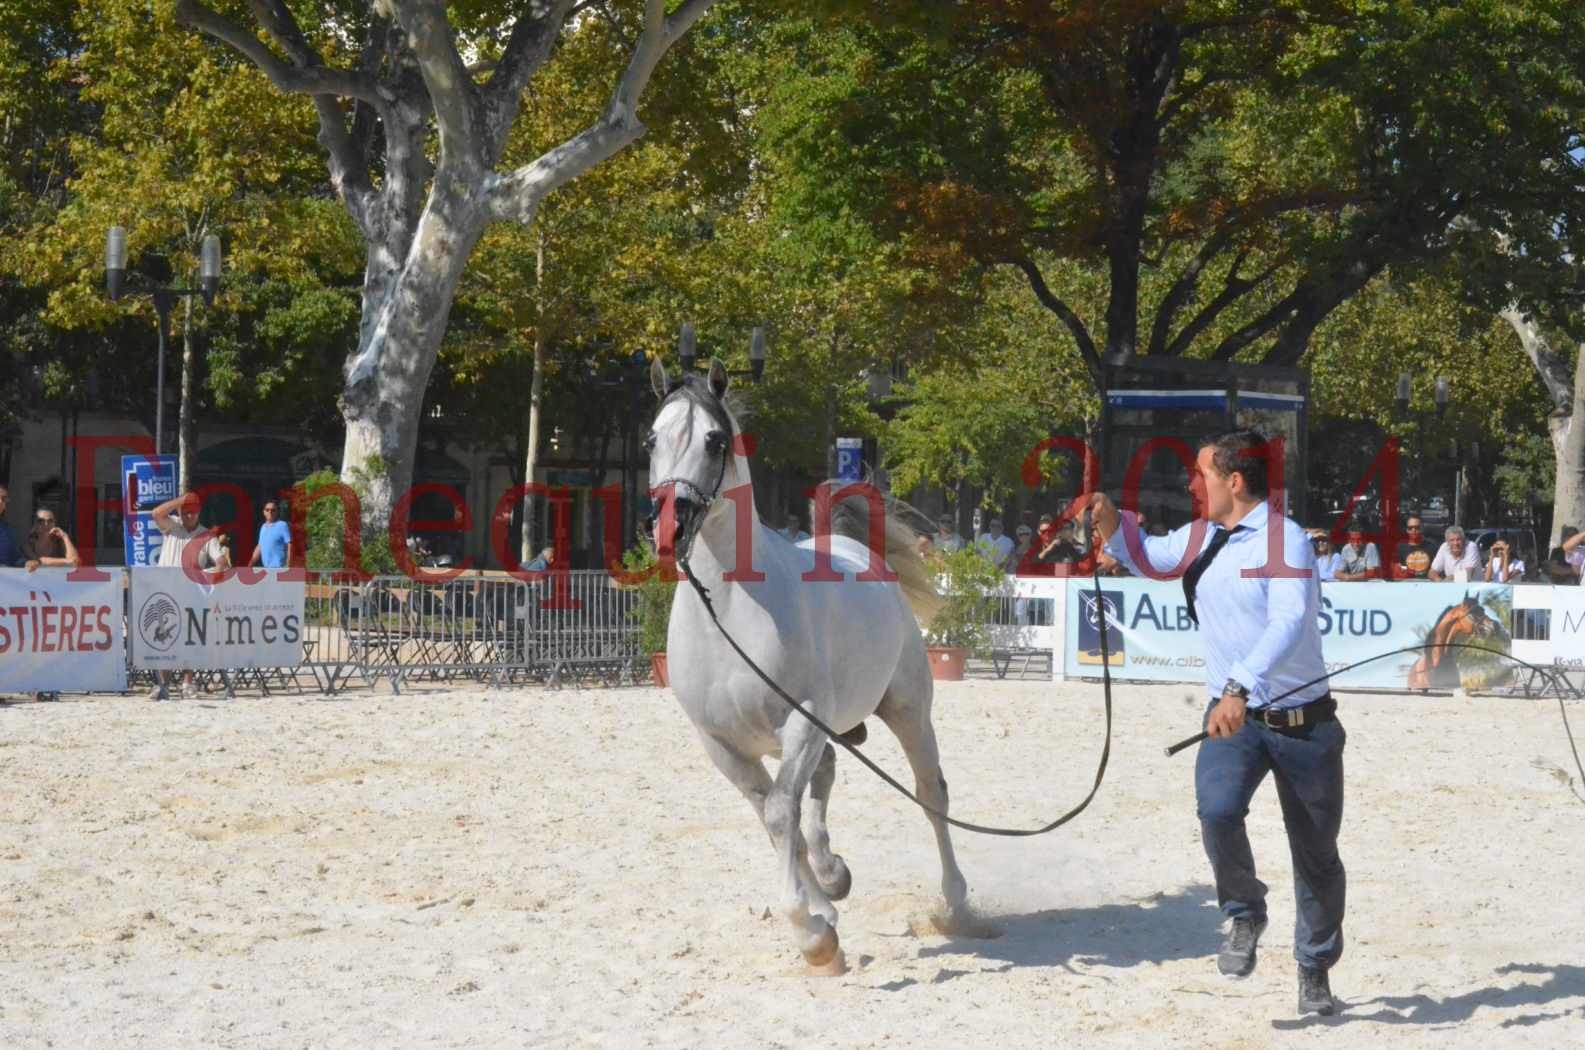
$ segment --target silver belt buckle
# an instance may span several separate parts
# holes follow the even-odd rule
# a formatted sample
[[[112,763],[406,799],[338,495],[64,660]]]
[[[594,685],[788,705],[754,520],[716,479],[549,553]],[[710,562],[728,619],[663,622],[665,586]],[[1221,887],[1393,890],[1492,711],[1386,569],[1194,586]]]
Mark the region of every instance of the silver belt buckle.
[[[1291,708],[1286,711],[1287,721],[1287,727],[1291,728],[1302,727],[1304,720],[1302,708]]]

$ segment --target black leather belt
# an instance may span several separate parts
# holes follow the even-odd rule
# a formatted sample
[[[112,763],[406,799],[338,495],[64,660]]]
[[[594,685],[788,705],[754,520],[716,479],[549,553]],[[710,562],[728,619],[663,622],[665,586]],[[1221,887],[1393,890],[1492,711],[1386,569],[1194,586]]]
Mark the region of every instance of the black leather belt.
[[[1316,700],[1297,707],[1278,709],[1251,709],[1246,712],[1247,717],[1270,728],[1281,730],[1296,729],[1336,719],[1336,703],[1329,693]]]

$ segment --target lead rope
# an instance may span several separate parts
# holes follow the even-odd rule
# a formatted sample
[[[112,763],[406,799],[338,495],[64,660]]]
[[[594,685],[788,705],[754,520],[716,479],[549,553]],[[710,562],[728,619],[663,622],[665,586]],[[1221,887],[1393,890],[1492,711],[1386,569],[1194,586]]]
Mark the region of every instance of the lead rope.
[[[738,644],[717,617],[707,589],[689,568],[687,555],[679,556],[678,563],[703,604],[713,623],[732,648],[755,674],[780,698],[820,730],[833,742],[840,745],[882,780],[929,814],[956,828],[975,833],[1008,837],[1026,837],[1048,833],[1071,821],[1087,808],[1102,784],[1109,759],[1113,720],[1111,687],[1104,607],[1101,602],[1097,555],[1091,551],[1091,562],[1096,608],[1101,618],[1101,648],[1106,726],[1106,736],[1094,782],[1088,794],[1077,806],[1044,826],[1027,829],[1000,828],[959,820],[928,805],[799,702],[790,696],[758,666]],[[1090,533],[1090,512],[1086,509],[1084,517],[1086,533]]]

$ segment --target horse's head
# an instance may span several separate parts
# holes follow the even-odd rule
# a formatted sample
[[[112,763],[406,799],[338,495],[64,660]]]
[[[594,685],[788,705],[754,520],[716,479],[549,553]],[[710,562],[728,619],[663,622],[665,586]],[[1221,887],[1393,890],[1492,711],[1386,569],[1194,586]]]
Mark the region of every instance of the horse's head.
[[[1484,606],[1480,604],[1478,598],[1467,594],[1462,605],[1470,626],[1470,632],[1473,636],[1485,639],[1496,633],[1498,626],[1497,621],[1489,615]]]
[[[1496,633],[1498,625],[1475,596],[1467,594],[1462,602],[1447,608],[1439,619],[1435,635],[1437,641],[1446,642],[1458,638],[1487,638]]]
[[[721,362],[712,359],[707,379],[691,375],[670,382],[658,358],[651,368],[652,383],[661,404],[644,444],[649,454],[650,490],[654,506],[654,536],[658,552],[685,561],[693,540],[732,469],[736,426],[723,401],[730,381]]]

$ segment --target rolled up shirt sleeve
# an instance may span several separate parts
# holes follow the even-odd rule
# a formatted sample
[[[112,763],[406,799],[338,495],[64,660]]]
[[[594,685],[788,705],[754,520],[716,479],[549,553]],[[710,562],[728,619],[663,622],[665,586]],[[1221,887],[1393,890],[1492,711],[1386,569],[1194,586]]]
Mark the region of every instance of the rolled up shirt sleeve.
[[[1131,511],[1120,511],[1122,524],[1105,543],[1102,549],[1137,575],[1161,578],[1177,569],[1186,547],[1190,526],[1184,526],[1163,537],[1138,533],[1137,515]],[[1147,565],[1140,564],[1125,537],[1132,532],[1138,534],[1139,543],[1137,548]]]

